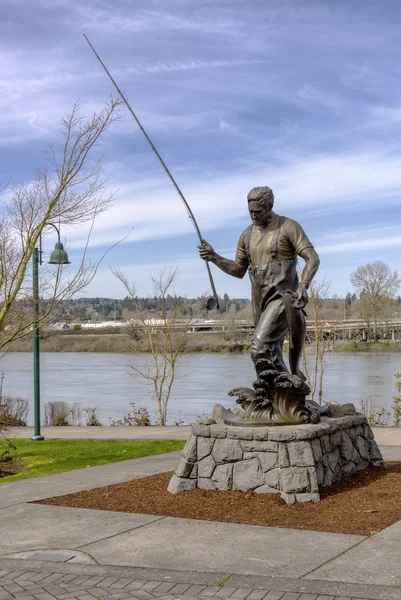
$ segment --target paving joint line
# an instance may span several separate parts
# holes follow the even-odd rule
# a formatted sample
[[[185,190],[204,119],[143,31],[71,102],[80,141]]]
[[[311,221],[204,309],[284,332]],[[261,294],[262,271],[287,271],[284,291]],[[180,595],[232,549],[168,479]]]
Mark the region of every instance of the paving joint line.
[[[309,575],[333,561],[342,556],[351,550],[352,550],[360,545],[370,539],[368,535],[364,539],[360,540],[345,550],[342,551],[334,557],[330,558],[308,572],[303,574],[300,578],[302,580]]]
[[[25,504],[27,505],[32,503],[40,501],[41,500],[31,501],[32,502],[28,501],[24,500],[25,501],[18,501],[13,503],[9,505],[4,506],[0,506],[0,511],[4,510],[18,506]],[[5,484],[0,484],[1,485],[7,485]]]
[[[226,583],[236,574],[232,573],[225,578],[225,579],[220,582],[219,586],[222,588],[226,585]]]
[[[106,537],[80,546],[73,547],[73,550],[79,550],[88,546],[101,542],[112,539],[115,537],[140,529],[152,524],[160,521],[169,517],[165,516],[154,516],[158,518],[156,518],[151,521],[142,524],[137,526]],[[109,565],[112,566],[114,565]]]
[[[207,571],[188,569],[161,568],[157,567],[148,567],[129,565],[116,565],[104,563],[99,566],[111,569],[124,569],[128,570],[132,569],[134,570],[149,571],[183,574],[188,573],[194,573],[208,575],[220,575],[218,574],[224,575],[224,572],[212,571]],[[236,574],[230,574],[230,577],[234,575]],[[79,563],[73,563],[78,564]],[[92,565],[94,567],[96,566]]]
[[[53,564],[66,564],[70,561],[76,557],[72,556],[64,561],[38,561],[32,558],[18,558],[9,555],[12,554],[19,554],[19,552],[15,552],[11,553],[7,552],[4,554],[0,554],[0,560],[22,561],[37,562]],[[21,553],[30,552],[34,553],[38,552],[55,551],[57,552],[61,550],[73,552],[72,551],[76,550],[74,548],[70,549],[61,548],[57,547],[38,547],[31,550],[21,551]],[[88,556],[95,561],[96,565],[92,565],[85,563],[71,563],[74,564],[79,564],[83,566],[102,566],[89,552],[80,551],[84,554]]]

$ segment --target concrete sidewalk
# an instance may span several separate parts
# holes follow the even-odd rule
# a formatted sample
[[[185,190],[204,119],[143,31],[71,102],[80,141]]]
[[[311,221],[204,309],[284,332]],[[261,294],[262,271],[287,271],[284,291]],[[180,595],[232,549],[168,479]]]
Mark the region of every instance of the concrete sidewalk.
[[[79,427],[69,426],[67,427],[42,427],[42,433],[45,438],[50,439],[77,439],[122,440],[175,439],[184,440],[188,439],[190,432],[190,426],[156,426],[112,427],[108,426],[96,427],[91,427],[81,426]],[[375,427],[373,430],[375,438],[379,446],[401,446],[401,428],[391,427],[385,428]],[[12,434],[21,438],[32,438],[34,430],[33,427],[16,427],[8,429]]]
[[[143,426],[121,427],[102,426],[96,427],[78,426],[80,427],[68,426],[64,427],[42,427],[41,432],[45,439],[80,439],[103,440],[119,440],[123,441],[140,440],[184,440],[188,439],[190,432],[190,426]],[[34,427],[10,427],[8,429],[12,435],[21,438],[31,438],[34,433]]]
[[[122,513],[31,504],[35,500],[60,494],[98,487],[173,469],[176,465],[179,453],[169,453],[39,478],[0,485],[0,600],[58,600],[77,599],[150,600],[154,598],[186,600],[212,598],[226,598],[256,600],[322,600],[340,599],[401,600],[401,522],[372,537],[231,524],[138,514]]]

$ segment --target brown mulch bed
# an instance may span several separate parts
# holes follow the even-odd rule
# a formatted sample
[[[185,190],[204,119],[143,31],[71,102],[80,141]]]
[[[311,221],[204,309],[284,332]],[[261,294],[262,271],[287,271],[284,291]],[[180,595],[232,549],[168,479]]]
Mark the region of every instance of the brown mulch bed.
[[[386,469],[371,468],[336,484],[321,493],[321,501],[316,503],[299,503],[289,506],[276,494],[259,495],[251,492],[195,490],[174,495],[166,491],[172,473],[168,472],[123,483],[43,500],[37,503],[62,506],[157,515],[233,523],[362,535],[371,535],[389,526],[401,518],[401,463],[387,463]]]
[[[20,472],[25,470],[26,466],[24,463],[17,461],[0,461],[0,478],[6,477]]]

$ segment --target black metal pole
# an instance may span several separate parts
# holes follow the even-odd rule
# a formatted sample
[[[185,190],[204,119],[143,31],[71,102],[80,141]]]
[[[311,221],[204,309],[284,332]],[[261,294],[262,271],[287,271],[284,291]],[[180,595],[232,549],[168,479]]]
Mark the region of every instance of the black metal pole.
[[[38,275],[39,257],[39,251],[37,247],[35,247],[32,256],[33,278],[33,297],[34,315],[35,319],[33,325],[33,348],[34,370],[34,435],[31,439],[35,441],[40,441],[45,439],[41,434],[41,420],[40,397],[40,357],[39,304],[39,279]]]

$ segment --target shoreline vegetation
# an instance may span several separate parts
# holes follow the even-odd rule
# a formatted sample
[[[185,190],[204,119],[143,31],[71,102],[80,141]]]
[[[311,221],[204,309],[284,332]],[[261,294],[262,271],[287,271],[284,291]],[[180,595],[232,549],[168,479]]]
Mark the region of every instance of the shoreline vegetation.
[[[117,353],[137,354],[150,351],[145,339],[133,339],[130,335],[120,334],[107,334],[55,335],[45,333],[40,340],[40,346],[41,352],[72,352]],[[205,352],[214,353],[239,353],[248,352],[250,348],[251,338],[241,341],[226,341],[222,335],[199,333],[188,336],[183,353],[201,353]],[[6,349],[10,352],[31,352],[33,343],[31,335],[11,343]]]
[[[358,352],[401,352],[401,342],[372,341],[366,342],[362,342],[350,340],[351,341],[342,342],[336,349],[337,352],[351,352],[349,353]]]
[[[45,332],[41,336],[40,344],[42,352],[62,352],[119,353],[134,354],[150,351],[144,339],[134,339],[128,335],[119,333],[79,334],[67,333],[63,335]],[[251,336],[246,336],[242,339],[236,340],[226,340],[222,334],[195,333],[188,336],[184,350],[184,354],[195,353],[234,353],[238,354],[250,352]],[[401,352],[401,342],[374,341],[364,342],[353,340],[338,340],[333,345],[331,350],[348,353],[359,352]],[[33,343],[32,335],[29,335],[8,345],[7,352],[31,352]],[[306,345],[306,352],[313,352],[314,342]]]

